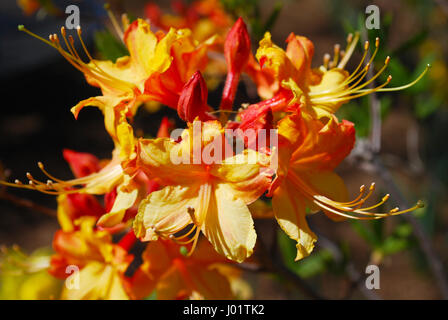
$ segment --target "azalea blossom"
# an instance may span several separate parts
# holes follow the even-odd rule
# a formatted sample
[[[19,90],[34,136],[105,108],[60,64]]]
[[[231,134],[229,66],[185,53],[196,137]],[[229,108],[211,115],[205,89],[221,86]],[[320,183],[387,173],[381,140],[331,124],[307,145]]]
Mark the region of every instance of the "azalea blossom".
[[[124,275],[126,270],[133,258],[124,248],[117,244],[113,244],[111,234],[106,231],[102,231],[94,229],[96,218],[85,216],[75,222],[80,228],[75,231],[59,231],[55,233],[53,244],[56,254],[52,256],[49,272],[55,276],[65,279],[70,275],[67,271],[67,266],[75,266],[79,269],[79,273],[72,275],[78,277],[77,283],[72,285],[66,284],[63,289],[61,295],[61,299],[75,300],[86,299],[113,299],[118,300],[129,299],[129,295],[126,288],[126,279]]]
[[[219,269],[224,265],[228,265],[232,262],[217,253],[206,239],[199,241],[197,247],[192,255],[188,257],[182,253],[182,249],[189,250],[171,241],[161,240],[150,242],[142,256],[143,263],[135,273],[130,281],[133,292],[136,298],[141,298],[149,296],[154,289],[157,293],[157,299],[163,300],[192,298],[209,299],[229,299],[234,298],[231,284],[232,276],[229,270]]]
[[[359,40],[359,33],[347,36],[347,46],[345,50],[341,50],[340,45],[335,45],[333,60],[329,54],[324,56],[323,66],[313,69],[311,66],[314,53],[314,45],[308,38],[291,33],[287,39],[287,47],[285,51],[273,43],[271,39],[271,35],[268,31],[262,40],[256,54],[259,65],[252,58],[246,70],[256,83],[260,96],[268,98],[278,95],[288,95],[292,98],[288,104],[300,104],[302,112],[307,112],[318,118],[327,117],[336,112],[341,105],[353,99],[367,95],[374,92],[382,92],[402,90],[412,86],[420,80],[428,70],[429,66],[411,83],[396,88],[386,88],[393,76],[388,76],[385,82],[373,88],[369,86],[374,81],[385,71],[390,61],[390,57],[386,58],[384,64],[370,80],[364,81],[369,71],[373,66],[379,45],[379,37],[375,41],[375,49],[372,55],[368,58],[370,44],[367,40],[364,45],[364,53],[358,65],[353,72],[349,73],[345,68],[353,53]],[[290,93],[284,93],[285,89]]]
[[[321,210],[330,218],[336,221],[347,218],[362,220],[378,219],[409,212],[422,207],[422,203],[418,203],[412,208],[401,210],[394,208],[386,212],[371,212],[389,200],[389,194],[385,195],[380,202],[374,205],[362,207],[373,192],[376,185],[372,184],[369,188],[361,187],[359,196],[352,200],[348,200],[348,194],[343,180],[333,171],[350,152],[354,145],[355,139],[355,132],[353,123],[345,120],[339,123],[334,115],[333,120],[326,123],[307,114],[294,113],[281,120],[278,125],[279,135],[279,168],[276,179],[272,184],[269,193],[272,197],[272,203],[274,214],[279,224],[289,237],[297,241],[297,253],[296,260],[302,259],[311,253],[317,238],[308,226],[306,219],[308,209],[312,213]]]
[[[201,230],[218,252],[230,259],[241,262],[252,254],[256,236],[251,215],[247,205],[253,202],[265,192],[271,179],[267,171],[263,174],[263,168],[267,168],[267,161],[262,162],[262,157],[255,151],[247,149],[241,154],[211,162],[196,158],[198,151],[212,154],[225,147],[220,143],[215,146],[214,141],[226,141],[221,126],[216,120],[200,123],[201,134],[198,138],[199,144],[194,143],[194,125],[189,123],[189,128],[184,130],[181,142],[177,143],[167,138],[161,138],[153,140],[140,139],[139,146],[138,166],[150,177],[158,180],[166,186],[160,190],[152,193],[140,203],[139,211],[134,222],[135,235],[143,241],[156,240],[161,237],[180,241],[193,233],[193,237],[180,243],[193,242],[192,251]],[[173,163],[172,154],[188,160],[181,163]],[[251,164],[246,159],[250,157],[261,160]],[[185,231],[188,226],[192,227],[186,234],[177,236],[178,232]]]

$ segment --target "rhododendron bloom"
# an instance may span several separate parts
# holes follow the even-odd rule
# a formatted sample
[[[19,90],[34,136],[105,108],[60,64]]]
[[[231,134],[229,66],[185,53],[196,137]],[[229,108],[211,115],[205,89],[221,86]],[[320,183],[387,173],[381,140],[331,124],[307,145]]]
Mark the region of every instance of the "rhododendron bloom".
[[[143,298],[147,296],[154,290],[156,290],[158,299],[181,299],[199,297],[203,299],[229,299],[233,298],[230,281],[226,274],[219,269],[219,265],[228,264],[232,262],[217,253],[207,240],[200,240],[197,247],[191,256],[188,257],[181,253],[181,246],[170,241],[160,240],[148,243],[145,251],[142,256],[143,263],[135,273],[130,282],[134,294],[138,298]]]
[[[126,290],[126,281],[124,273],[132,260],[134,256],[128,254],[127,251],[120,246],[112,243],[112,236],[107,231],[94,230],[95,219],[91,217],[83,217],[76,222],[79,226],[79,230],[70,232],[58,231],[55,235],[53,244],[56,254],[52,257],[51,262],[50,273],[58,277],[65,278],[69,275],[66,272],[68,265],[76,265],[80,270],[78,274],[73,276],[79,276],[78,284],[80,288],[74,288],[70,285],[64,286],[61,296],[62,299],[76,300],[83,299],[129,299],[129,295]]]
[[[225,141],[223,130],[218,121],[209,121],[201,124],[202,128],[199,144],[191,143],[195,137],[192,123],[183,133],[181,142],[177,143],[169,139],[140,140],[138,165],[149,177],[157,179],[166,186],[148,196],[140,205],[134,224],[135,235],[144,241],[156,240],[160,237],[173,239],[178,241],[193,233],[193,237],[184,243],[196,242],[201,230],[218,252],[233,260],[241,262],[252,254],[256,236],[251,215],[247,206],[263,194],[269,185],[271,178],[267,172],[263,173],[263,169],[267,166],[257,152],[247,149],[241,154],[218,160],[219,163],[206,161],[202,159],[194,159],[197,149],[212,151],[214,141]],[[174,164],[171,155],[181,155],[185,153],[190,161]],[[176,237],[177,233],[185,230],[189,225],[194,225],[186,234]],[[248,164],[247,157],[261,160]]]
[[[347,48],[342,53],[339,45],[335,45],[333,61],[329,55],[325,55],[323,65],[315,69],[310,68],[315,47],[309,39],[291,33],[287,39],[287,46],[286,51],[274,44],[271,39],[271,35],[268,31],[261,41],[256,56],[260,64],[259,68],[251,62],[248,72],[257,84],[259,93],[266,98],[270,98],[274,95],[286,89],[291,91],[294,95],[294,99],[290,100],[290,104],[299,103],[303,112],[307,112],[317,118],[328,117],[337,111],[342,104],[350,100],[376,92],[393,91],[405,89],[413,85],[423,77],[428,68],[415,80],[404,86],[393,88],[383,88],[392,80],[390,75],[383,84],[370,89],[369,85],[383,73],[389,64],[390,58],[386,58],[384,65],[375,75],[368,80],[363,82],[373,64],[376,55],[378,51],[379,39],[375,40],[375,50],[367,62],[366,60],[369,48],[369,42],[364,43],[364,54],[360,62],[351,74],[344,69],[353,53],[359,40],[359,35],[349,35],[347,39]]]
[[[276,178],[271,187],[270,191],[274,213],[280,226],[291,238],[297,241],[297,260],[309,255],[313,249],[317,237],[309,228],[306,220],[307,208],[314,212],[321,210],[328,216],[337,221],[345,218],[360,219],[376,219],[408,212],[420,207],[420,202],[412,208],[400,211],[397,207],[385,213],[370,212],[387,201],[389,195],[384,196],[381,202],[374,205],[362,208],[363,203],[371,196],[374,189],[374,184],[369,188],[369,192],[365,194],[366,188],[362,186],[358,197],[352,201],[347,200],[348,196],[343,180],[332,171],[350,152],[354,145],[355,139],[355,131],[352,123],[344,120],[339,123],[336,118],[326,123],[312,117],[306,113],[300,114],[295,113],[281,120],[278,125],[279,135],[279,168]]]
[[[83,72],[88,83],[101,89],[103,95],[85,99],[71,109],[77,119],[80,110],[86,106],[95,106],[101,109],[104,114],[106,128],[112,136],[116,135],[116,123],[123,113],[128,117],[132,118],[141,102],[156,101],[177,109],[177,101],[184,85],[195,71],[205,69],[208,60],[207,53],[210,47],[214,45],[216,38],[212,37],[205,42],[199,43],[193,38],[190,29],[182,29],[178,30],[171,28],[166,34],[160,31],[155,33],[152,32],[148,23],[140,18],[127,26],[123,34],[123,40],[129,52],[129,56],[119,57],[115,63],[109,60],[104,61],[93,59],[87,50],[81,36],[81,29],[78,27],[78,36],[89,60],[88,64],[81,59],[74,46],[74,40],[70,35],[67,39],[65,28],[61,27],[61,35],[68,49],[64,50],[57,34],[50,35],[50,41],[43,39],[20,26],[20,29],[47,43],[58,50],[74,67]]]

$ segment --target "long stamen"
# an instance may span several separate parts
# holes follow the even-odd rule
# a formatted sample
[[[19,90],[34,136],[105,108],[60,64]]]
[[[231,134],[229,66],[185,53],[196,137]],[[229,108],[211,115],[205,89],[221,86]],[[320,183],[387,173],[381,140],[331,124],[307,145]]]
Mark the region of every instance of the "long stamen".
[[[104,8],[106,11],[118,36],[123,42],[124,37],[124,33],[119,24],[115,16],[110,8],[110,4],[109,3],[105,3],[107,4],[104,4]]]
[[[66,32],[64,27],[61,28],[61,34],[67,46],[67,51],[63,49],[56,34],[50,35],[49,41],[31,32],[22,25],[18,25],[18,29],[32,36],[37,39],[42,41],[54,48],[70,63],[78,70],[96,79],[102,83],[111,87],[114,88],[125,91],[134,90],[135,85],[127,81],[116,78],[102,70],[96,63],[88,51],[84,42],[81,36],[81,29],[78,25],[77,30],[78,36],[85,52],[90,61],[92,61],[94,66],[88,64],[82,61],[73,44],[73,40],[69,39],[69,44],[66,38]]]
[[[371,67],[379,49],[379,38],[375,39],[375,49],[364,68],[360,69],[367,56],[370,42],[366,41],[364,45],[364,52],[360,62],[353,72],[344,80],[329,89],[315,92],[308,92],[311,104],[320,104],[324,106],[327,103],[335,103],[344,102],[367,95],[374,92],[385,92],[402,90],[410,87],[419,82],[429,69],[431,65],[427,65],[425,69],[414,81],[402,86],[391,88],[384,88],[391,82],[391,75],[387,78],[386,82],[374,88],[365,88],[375,81],[386,69],[390,61],[390,57],[387,57],[383,65],[378,72],[369,79],[362,83],[368,73],[369,68]],[[359,38],[358,33],[353,41],[353,35],[349,35],[348,39],[347,52],[342,59],[336,68],[343,68],[351,55]],[[337,59],[339,52],[339,47],[335,45],[335,59],[329,64],[329,56],[325,55],[323,68],[332,67]]]
[[[103,184],[109,184],[110,181],[114,181],[118,178],[122,176],[122,172],[121,165],[108,165],[100,171],[92,174],[88,176],[65,181],[56,178],[45,170],[44,166],[40,161],[38,164],[40,170],[50,179],[45,182],[37,180],[29,173],[26,174],[28,180],[29,180],[27,185],[16,179],[14,183],[3,181],[0,180],[1,185],[18,188],[35,190],[43,193],[52,195],[67,194],[86,192],[91,187]]]
[[[400,210],[398,207],[383,213],[379,212],[367,212],[384,204],[390,197],[388,194],[383,197],[381,201],[374,205],[364,208],[360,208],[366,199],[370,197],[374,189],[375,184],[372,184],[366,197],[359,196],[354,200],[348,203],[343,203],[334,201],[324,196],[320,195],[316,192],[296,175],[291,169],[288,173],[288,177],[295,187],[299,190],[312,202],[322,209],[340,216],[352,219],[361,220],[370,220],[383,218],[389,216],[397,215],[409,212],[417,209],[423,207],[423,203],[419,200],[416,205],[408,209]],[[365,191],[362,186],[360,189],[361,196]],[[356,205],[356,209],[352,207]]]
[[[359,38],[360,36],[358,32],[356,32],[354,38],[352,34],[349,34],[347,38],[347,44],[346,53],[344,57],[339,63],[337,66],[337,68],[343,69],[344,68],[351,57],[354,51],[359,40]]]

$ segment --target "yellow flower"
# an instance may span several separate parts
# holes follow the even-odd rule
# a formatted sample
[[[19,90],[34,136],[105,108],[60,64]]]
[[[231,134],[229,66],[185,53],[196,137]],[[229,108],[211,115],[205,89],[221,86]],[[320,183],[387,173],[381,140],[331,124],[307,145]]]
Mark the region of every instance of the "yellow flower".
[[[156,240],[160,237],[173,239],[181,243],[193,242],[192,251],[201,230],[218,252],[230,259],[240,262],[251,255],[256,241],[256,236],[251,215],[247,205],[255,201],[267,188],[271,180],[269,175],[263,172],[267,166],[261,155],[252,150],[246,150],[242,153],[229,157],[219,157],[213,161],[200,156],[204,154],[216,155],[226,147],[221,143],[226,141],[220,124],[216,121],[200,122],[195,120],[182,134],[182,141],[178,143],[168,139],[140,140],[139,145],[140,150],[138,164],[147,175],[158,180],[166,186],[160,190],[152,193],[140,204],[139,211],[134,222],[135,235],[144,241]],[[179,240],[188,236],[194,232],[193,238],[183,241]],[[177,233],[186,230],[186,234],[176,237]],[[256,160],[250,164],[248,159]],[[191,230],[186,229],[192,224]],[[175,163],[179,159],[184,161]]]
[[[281,90],[286,89],[292,91],[294,97],[289,104],[298,103],[302,111],[310,114],[319,119],[323,117],[331,118],[341,105],[353,99],[377,92],[393,91],[405,89],[413,85],[421,79],[427,71],[429,66],[425,70],[417,79],[406,85],[394,88],[384,88],[392,80],[390,75],[382,85],[371,88],[370,85],[385,71],[391,58],[387,57],[383,67],[367,81],[364,80],[373,64],[379,45],[379,38],[375,42],[375,51],[368,59],[369,45],[368,40],[364,45],[364,54],[360,62],[351,74],[344,69],[355,49],[359,39],[359,34],[348,36],[346,50],[342,52],[339,45],[335,45],[333,61],[329,54],[325,55],[323,65],[316,69],[311,69],[311,62],[314,51],[314,47],[311,41],[304,37],[298,36],[292,33],[288,38],[286,51],[274,44],[271,39],[271,35],[268,31],[261,41],[256,56],[260,63],[261,69],[252,68],[251,75],[257,85],[259,93],[265,98],[270,98]]]
[[[55,299],[59,298],[61,289],[61,281],[48,273],[47,271],[50,265],[50,261],[51,251],[47,249],[39,249],[35,251],[30,255],[25,255],[18,247],[14,246],[10,249],[4,247],[0,248],[0,299],[4,300],[17,299],[36,300]]]
[[[184,85],[195,71],[205,69],[208,59],[207,54],[210,47],[214,45],[217,37],[212,37],[200,43],[194,40],[191,30],[187,29],[176,30],[172,28],[166,33],[160,31],[155,33],[151,31],[150,25],[144,19],[138,19],[130,24],[125,20],[124,26],[126,30],[117,29],[129,52],[129,56],[120,57],[114,62],[108,60],[104,61],[93,59],[82,39],[80,26],[77,30],[78,36],[89,62],[84,62],[76,50],[73,37],[67,37],[65,27],[61,28],[61,40],[57,34],[50,35],[50,42],[30,32],[23,26],[19,26],[19,29],[43,41],[58,50],[61,55],[76,68],[84,74],[88,83],[101,89],[102,95],[83,100],[71,109],[76,119],[81,110],[86,106],[96,106],[103,112],[107,131],[115,139],[117,135],[116,130],[117,122],[121,122],[122,114],[131,119],[141,104],[150,101],[157,101],[176,109],[179,95]],[[62,48],[65,42],[66,49]]]
[[[181,246],[176,244],[171,241],[159,240],[148,244],[145,251],[142,255],[143,263],[135,273],[131,280],[131,287],[136,298],[144,298],[156,290],[157,299],[161,300],[172,299],[184,299],[188,298],[193,299],[197,298],[206,299],[230,299],[233,297],[231,287],[231,281],[238,278],[237,270],[232,266],[230,261],[218,254],[206,239],[199,242],[196,249],[192,255],[188,257],[181,253]]]
[[[57,255],[52,256],[50,272],[56,276],[63,278],[69,276],[62,291],[61,299],[75,300],[86,299],[129,299],[129,295],[126,291],[126,281],[124,274],[133,257],[126,252],[127,251],[118,245],[112,243],[112,237],[108,232],[95,230],[94,227],[96,219],[88,216],[80,218],[76,223],[79,225],[79,230],[69,232],[59,231],[55,234],[53,245]],[[74,266],[79,267],[79,272],[75,274],[67,274],[67,267]]]

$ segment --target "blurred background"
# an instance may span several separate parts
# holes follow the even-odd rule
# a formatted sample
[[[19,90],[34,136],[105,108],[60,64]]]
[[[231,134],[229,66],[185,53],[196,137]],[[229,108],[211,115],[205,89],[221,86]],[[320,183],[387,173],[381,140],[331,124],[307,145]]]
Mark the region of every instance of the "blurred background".
[[[265,247],[278,244],[282,273],[273,274],[257,270],[244,270],[244,277],[251,283],[253,299],[301,299],[315,296],[333,299],[427,299],[448,298],[447,274],[448,258],[448,149],[446,145],[448,122],[447,58],[448,54],[448,0],[353,1],[347,0],[292,0],[276,1],[254,0],[222,0],[224,6],[233,16],[243,16],[248,23],[253,39],[253,51],[266,29],[271,31],[274,42],[283,48],[290,31],[310,38],[315,44],[314,68],[320,64],[325,53],[332,53],[334,44],[339,43],[344,47],[347,33],[359,30],[364,40],[380,37],[380,47],[376,61],[379,68],[388,54],[393,59],[381,82],[390,74],[394,77],[390,86],[399,86],[415,79],[430,62],[431,70],[416,86],[400,92],[379,94],[356,100],[341,108],[338,117],[354,121],[357,132],[357,146],[350,156],[337,170],[345,180],[352,195],[356,195],[360,185],[376,182],[378,195],[391,193],[391,202],[403,208],[411,206],[421,198],[427,206],[410,214],[368,223],[350,222],[334,223],[321,214],[312,215],[308,220],[320,239],[312,256],[295,263],[295,244],[277,229],[275,221],[264,219],[256,221],[257,231]],[[123,54],[123,49],[113,36],[102,1],[26,1],[4,0],[0,2],[0,84],[1,96],[0,129],[0,171],[5,173],[3,178],[23,179],[28,171],[39,178],[37,161],[41,161],[58,177],[71,179],[71,173],[61,154],[64,148],[93,153],[100,158],[109,158],[113,145],[104,128],[102,116],[96,108],[86,108],[76,122],[69,109],[82,99],[98,94],[99,90],[88,85],[83,76],[68,63],[54,49],[18,30],[16,25],[23,24],[35,33],[44,36],[57,31],[66,22],[65,7],[74,3],[80,8],[84,39],[95,56],[113,59]],[[29,253],[38,248],[51,245],[53,234],[59,227],[53,214],[57,204],[54,197],[26,190],[0,189],[0,245],[18,245]],[[162,116],[177,117],[176,112],[163,108],[157,111],[140,110],[134,124],[141,134],[155,136]],[[130,17],[145,17],[144,8],[148,1],[110,1],[116,13],[127,12]],[[367,290],[364,286],[366,265],[379,264],[381,278],[379,290]],[[367,31],[365,27],[366,7],[373,4],[380,8],[380,29]],[[242,81],[236,104],[258,101],[249,81]],[[219,106],[223,74],[209,98],[209,105]],[[173,12],[169,1],[155,1],[164,12]],[[351,60],[350,71],[356,66],[362,53],[359,45],[359,52]],[[380,111],[380,117],[375,118],[375,110]]]

